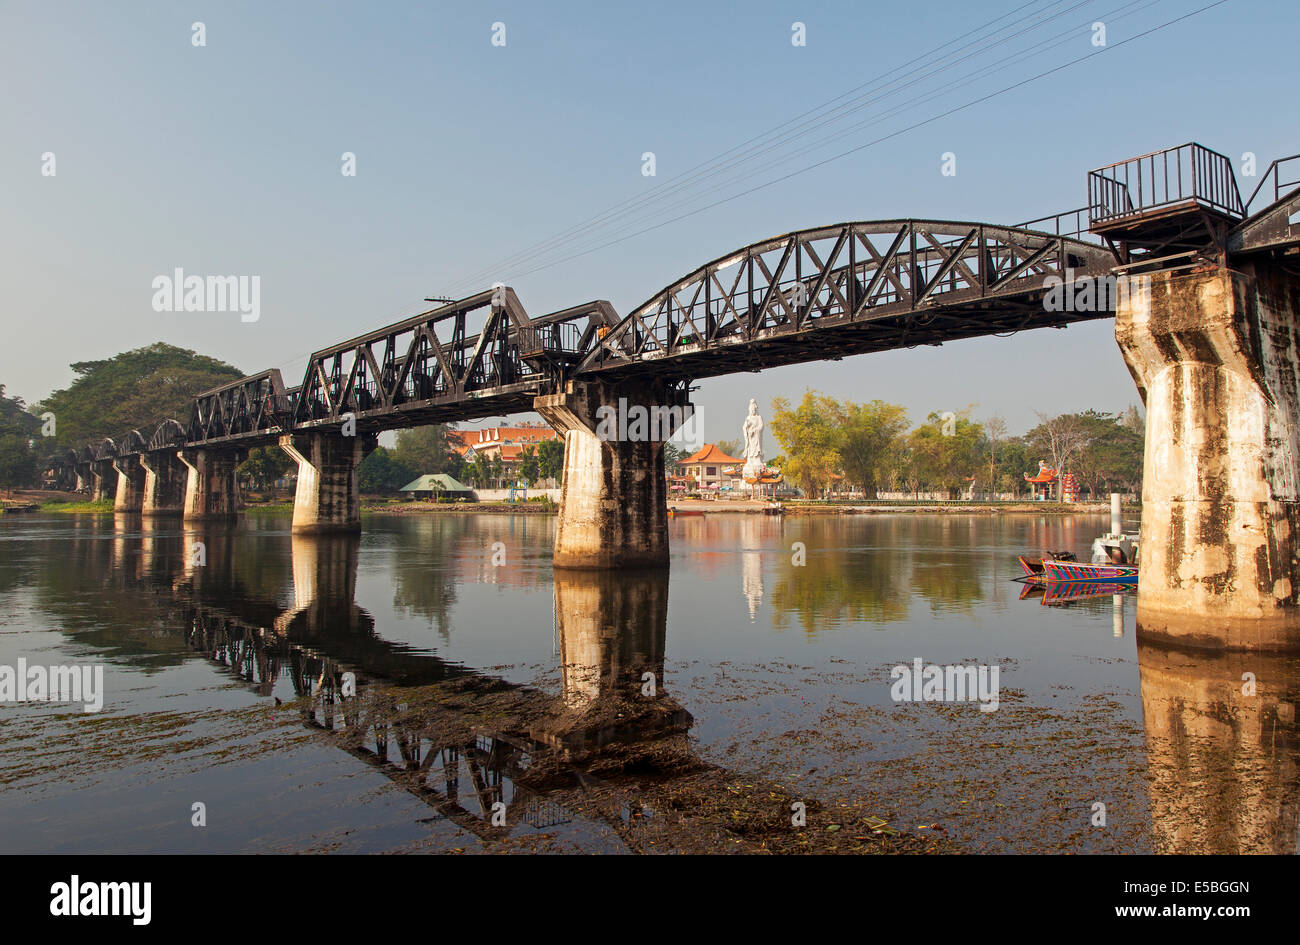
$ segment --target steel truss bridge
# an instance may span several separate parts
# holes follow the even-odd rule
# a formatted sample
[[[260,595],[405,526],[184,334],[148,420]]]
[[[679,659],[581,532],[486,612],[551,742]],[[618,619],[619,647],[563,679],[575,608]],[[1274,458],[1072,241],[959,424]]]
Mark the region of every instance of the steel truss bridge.
[[[1300,244],[1300,180],[1284,181],[1300,154],[1273,162],[1249,200],[1242,201],[1227,157],[1189,143],[1090,172],[1088,207],[1016,226],[918,219],[848,222],[792,232],[740,248],[669,284],[623,317],[602,300],[532,318],[511,288],[499,285],[314,352],[297,387],[285,388],[279,370],[267,370],[205,392],[194,399],[187,423],[166,419],[149,438],[136,431],[51,460],[55,468],[156,450],[258,446],[287,433],[337,431],[350,421],[359,434],[532,410],[534,397],[557,392],[571,380],[656,381],[682,389],[698,378],[1038,328],[1113,316],[1113,310],[1048,311],[1043,301],[1051,278],[1070,283],[1149,268],[1179,268],[1246,254],[1294,252]],[[1271,184],[1273,202],[1251,216],[1245,208]]]

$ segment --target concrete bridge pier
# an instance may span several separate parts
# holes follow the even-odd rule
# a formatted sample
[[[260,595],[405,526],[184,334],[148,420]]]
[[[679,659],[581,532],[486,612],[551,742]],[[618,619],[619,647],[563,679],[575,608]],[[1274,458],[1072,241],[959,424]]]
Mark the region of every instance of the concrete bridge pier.
[[[94,482],[93,463],[79,463],[74,467],[75,483],[75,489],[79,492],[84,492],[93,493],[94,489]]]
[[[174,451],[161,450],[141,454],[140,461],[144,471],[143,494],[141,511],[144,516],[180,515],[184,512],[188,474],[188,468]]]
[[[143,506],[146,471],[139,455],[128,455],[113,459],[113,465],[117,472],[117,479],[114,509],[115,513],[141,513]]]
[[[104,459],[91,462],[91,472],[93,481],[92,492],[92,497],[94,501],[116,500],[117,484],[117,473],[113,459]]]
[[[247,455],[233,449],[221,450],[199,448],[178,450],[176,454],[187,470],[183,507],[183,519],[193,521],[211,519],[233,518],[237,515],[239,504],[238,488],[235,470]]]
[[[1198,648],[1240,650],[1280,650],[1300,647],[1300,331],[1300,279],[1275,263],[1245,261],[1233,268],[1133,277],[1116,310],[1116,338],[1147,407],[1137,624],[1139,640]]]
[[[360,531],[360,509],[356,470],[363,458],[376,447],[378,441],[374,435],[345,436],[332,432],[281,436],[278,445],[299,464],[292,525],[292,531],[297,534]]]
[[[564,438],[564,478],[553,560],[554,568],[601,569],[667,566],[669,560],[664,452],[664,443],[689,417],[693,409],[682,392],[659,382],[638,382],[623,385],[570,381],[561,393],[536,397],[533,406]]]

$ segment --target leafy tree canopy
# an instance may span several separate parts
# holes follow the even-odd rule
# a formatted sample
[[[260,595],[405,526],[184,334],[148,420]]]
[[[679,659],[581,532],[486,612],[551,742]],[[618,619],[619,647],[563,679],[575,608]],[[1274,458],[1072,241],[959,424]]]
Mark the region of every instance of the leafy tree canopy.
[[[421,475],[395,457],[395,453],[381,446],[373,450],[361,463],[358,468],[358,488],[362,493],[387,493],[396,492]]]
[[[33,438],[39,439],[40,420],[26,412],[22,398],[4,396],[5,385],[0,385],[0,488],[13,488],[33,485],[38,477],[37,452],[33,447]]]
[[[116,438],[135,428],[147,438],[166,418],[188,423],[193,398],[201,392],[244,376],[242,371],[219,360],[162,342],[121,353],[107,360],[77,362],[70,366],[79,375],[68,388],[55,391],[33,409],[34,413],[52,412],[55,416],[56,434],[48,452],[76,448],[106,437]]]
[[[464,460],[448,443],[447,432],[454,428],[455,424],[433,424],[399,432],[391,455],[394,460],[413,473],[412,479],[420,475],[445,473],[459,479],[463,471]]]

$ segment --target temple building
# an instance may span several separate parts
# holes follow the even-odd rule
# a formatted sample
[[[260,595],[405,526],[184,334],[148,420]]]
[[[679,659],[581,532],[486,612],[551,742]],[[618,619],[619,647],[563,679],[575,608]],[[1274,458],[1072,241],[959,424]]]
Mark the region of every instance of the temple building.
[[[539,423],[460,430],[448,430],[446,436],[449,446],[462,456],[467,463],[473,462],[477,455],[483,455],[487,461],[499,459],[502,465],[500,477],[488,485],[492,488],[508,488],[519,479],[519,468],[524,448],[531,446],[535,450],[541,442],[548,440],[561,440],[560,435],[548,425]],[[550,479],[537,483],[544,487],[554,487]]]
[[[1079,500],[1080,488],[1077,478],[1071,473],[1059,474],[1057,470],[1047,466],[1045,462],[1040,460],[1038,473],[1031,477],[1029,474],[1024,474],[1024,479],[1031,487],[1031,498],[1036,501],[1050,501],[1075,502]]]
[[[1024,474],[1024,479],[1030,486],[1032,499],[1036,501],[1050,501],[1054,499],[1058,480],[1057,470],[1047,466],[1045,462],[1040,460],[1038,472],[1032,477],[1028,474]]]
[[[716,444],[709,443],[676,464],[684,476],[693,481],[697,489],[713,491],[736,488],[740,482],[740,468],[745,464],[743,459],[730,456],[718,448]]]

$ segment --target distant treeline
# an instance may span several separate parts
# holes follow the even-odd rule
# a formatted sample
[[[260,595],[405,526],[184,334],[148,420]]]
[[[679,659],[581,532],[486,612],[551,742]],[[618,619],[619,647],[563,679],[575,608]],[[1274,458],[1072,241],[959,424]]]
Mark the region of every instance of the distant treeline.
[[[972,409],[930,413],[924,422],[912,428],[905,407],[877,400],[866,403],[843,402],[809,389],[797,406],[782,397],[772,401],[771,430],[785,453],[772,462],[782,468],[787,480],[811,497],[837,491],[859,491],[870,497],[881,491],[931,492],[944,490],[955,496],[963,492],[1021,493],[1027,489],[1023,475],[1036,473],[1040,459],[1059,472],[1071,472],[1087,492],[1097,496],[1111,491],[1141,492],[1145,422],[1135,406],[1119,416],[1094,410],[1051,416],[1038,412],[1040,423],[1022,435],[1009,436],[1004,419],[995,415],[979,423],[971,418]]]

